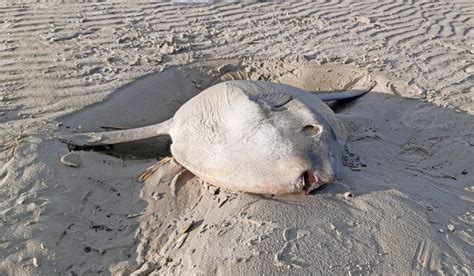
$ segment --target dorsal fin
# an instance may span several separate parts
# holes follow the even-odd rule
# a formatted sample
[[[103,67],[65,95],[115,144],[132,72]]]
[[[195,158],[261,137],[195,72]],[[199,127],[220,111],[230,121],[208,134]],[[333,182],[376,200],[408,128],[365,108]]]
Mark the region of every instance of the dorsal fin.
[[[326,102],[344,100],[350,100],[364,95],[369,92],[375,87],[377,83],[375,82],[365,89],[357,90],[346,90],[341,92],[323,93],[319,92],[314,94],[323,101]]]

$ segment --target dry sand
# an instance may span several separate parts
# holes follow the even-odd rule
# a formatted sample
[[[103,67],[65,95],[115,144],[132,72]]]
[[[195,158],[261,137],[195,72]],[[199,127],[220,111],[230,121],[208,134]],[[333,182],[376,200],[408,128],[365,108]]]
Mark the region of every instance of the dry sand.
[[[0,4],[0,220],[0,275],[113,274],[236,274],[249,275],[272,274],[452,274],[469,275],[473,273],[474,240],[472,230],[474,222],[474,58],[474,4],[466,1],[400,3],[392,1],[343,2],[305,2],[222,4],[207,6],[174,6],[168,3]],[[313,91],[328,91],[362,87],[372,79],[378,83],[373,92],[338,109],[351,134],[344,158],[345,167],[340,180],[308,196],[267,197],[245,194],[231,194],[208,185],[186,173],[178,174],[181,168],[170,162],[145,184],[137,183],[136,176],[159,157],[167,155],[167,140],[163,138],[118,146],[105,152],[77,152],[72,160],[80,167],[65,166],[59,160],[69,149],[52,138],[56,132],[99,130],[103,126],[136,127],[166,120],[185,101],[213,83],[232,78],[264,79],[289,83]],[[354,194],[350,199],[343,196],[348,190]]]

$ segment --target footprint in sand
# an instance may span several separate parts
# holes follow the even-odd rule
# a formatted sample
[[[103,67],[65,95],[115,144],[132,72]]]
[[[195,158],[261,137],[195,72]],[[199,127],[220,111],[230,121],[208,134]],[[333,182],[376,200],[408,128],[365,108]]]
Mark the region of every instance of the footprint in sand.
[[[299,268],[303,267],[307,267],[309,266],[304,259],[297,255],[299,249],[297,241],[311,234],[306,230],[301,230],[285,228],[283,232],[283,237],[286,242],[283,247],[279,252],[275,254],[275,259],[274,266],[285,266],[289,268],[295,267]]]

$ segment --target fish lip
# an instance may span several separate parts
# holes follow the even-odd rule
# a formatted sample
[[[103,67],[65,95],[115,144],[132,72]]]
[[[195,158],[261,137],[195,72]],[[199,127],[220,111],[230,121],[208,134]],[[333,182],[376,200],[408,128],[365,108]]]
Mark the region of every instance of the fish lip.
[[[314,170],[305,170],[300,176],[298,180],[302,186],[301,190],[306,194],[308,194],[315,189],[316,189],[322,185],[319,180]]]

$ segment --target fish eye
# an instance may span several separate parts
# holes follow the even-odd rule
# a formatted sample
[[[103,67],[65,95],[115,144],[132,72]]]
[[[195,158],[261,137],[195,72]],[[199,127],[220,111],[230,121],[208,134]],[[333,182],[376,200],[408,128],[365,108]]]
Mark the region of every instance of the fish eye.
[[[315,136],[321,133],[322,131],[322,126],[316,125],[307,125],[303,127],[303,133],[309,136]]]

